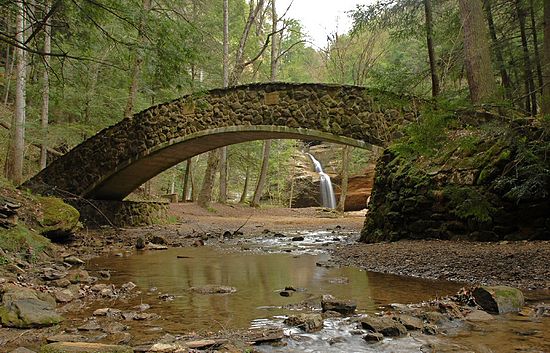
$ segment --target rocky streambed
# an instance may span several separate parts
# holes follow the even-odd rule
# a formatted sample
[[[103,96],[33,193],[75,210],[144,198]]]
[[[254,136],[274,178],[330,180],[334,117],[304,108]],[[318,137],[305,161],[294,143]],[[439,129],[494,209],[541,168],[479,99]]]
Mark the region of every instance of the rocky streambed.
[[[132,235],[110,232],[80,238],[81,245],[65,249],[48,259],[43,259],[40,265],[22,262],[2,280],[3,311],[0,338],[7,352],[23,347],[36,352],[131,352],[248,351],[277,352],[305,351],[318,352],[381,351],[477,351],[499,347],[504,335],[510,351],[526,347],[533,351],[548,351],[549,308],[541,300],[547,292],[525,292],[528,300],[525,306],[517,303],[511,313],[499,315],[482,310],[470,290],[458,291],[463,284],[443,280],[433,281],[368,272],[356,267],[336,267],[337,262],[363,266],[377,257],[380,263],[378,271],[399,273],[397,265],[382,261],[383,257],[399,262],[388,250],[376,252],[354,245],[356,234],[340,227],[334,227],[323,231],[283,232],[259,231],[255,238],[232,232],[201,232],[182,234],[170,229],[131,231]],[[417,275],[432,277],[422,273],[420,263],[432,266],[433,252],[426,251],[418,261],[400,262],[418,270]],[[412,242],[393,252],[415,257],[414,248],[423,245]],[[452,249],[447,242],[429,245],[439,249]],[[543,271],[539,283],[547,283],[548,277]],[[518,278],[532,278],[523,272],[518,272]],[[101,249],[108,251],[104,256],[96,258]],[[538,293],[537,301],[530,301],[532,293]],[[544,250],[546,243],[532,247]],[[327,251],[333,251],[336,256],[328,257]],[[528,282],[505,282],[511,284],[532,283]]]

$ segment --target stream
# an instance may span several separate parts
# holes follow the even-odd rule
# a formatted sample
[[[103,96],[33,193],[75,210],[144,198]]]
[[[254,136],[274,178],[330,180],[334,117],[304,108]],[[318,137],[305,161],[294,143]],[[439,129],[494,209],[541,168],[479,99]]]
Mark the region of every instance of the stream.
[[[143,303],[151,305],[149,312],[159,315],[159,320],[129,323],[137,344],[149,343],[166,333],[205,332],[252,328],[280,327],[285,329],[286,347],[259,346],[261,352],[420,352],[427,346],[440,344],[443,338],[423,335],[387,340],[374,344],[368,344],[358,335],[352,334],[356,324],[347,319],[327,319],[321,332],[306,334],[283,324],[283,318],[302,309],[305,303],[318,304],[321,295],[330,294],[338,298],[356,300],[359,314],[372,314],[393,303],[416,303],[456,293],[462,284],[440,280],[434,281],[369,272],[357,268],[325,266],[329,258],[326,249],[350,240],[348,235],[338,236],[329,231],[304,232],[283,236],[268,235],[248,240],[230,240],[215,246],[175,248],[159,251],[141,251],[95,258],[89,265],[90,270],[110,270],[112,282],[118,287],[130,281],[136,284],[140,294],[127,302],[116,302],[116,308],[124,310]],[[542,350],[519,350],[533,352],[544,352],[548,348],[550,320],[546,318],[535,321],[514,317],[499,317],[491,322],[456,328],[444,341],[451,351],[494,352],[518,351],[518,347],[547,347]],[[236,293],[207,295],[193,292],[189,288],[204,285],[222,285],[236,287]],[[81,314],[90,315],[95,309],[104,307],[106,303],[97,303]],[[286,287],[296,288],[288,298],[279,294]],[[509,347],[501,347],[503,338],[512,343]]]

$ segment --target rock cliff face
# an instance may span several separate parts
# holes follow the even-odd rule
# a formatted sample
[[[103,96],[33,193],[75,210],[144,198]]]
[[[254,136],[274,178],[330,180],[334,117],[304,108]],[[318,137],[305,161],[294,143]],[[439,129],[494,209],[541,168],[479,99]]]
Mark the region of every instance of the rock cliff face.
[[[322,206],[320,191],[320,183],[318,173],[314,172],[312,163],[309,157],[303,153],[299,153],[292,157],[295,164],[295,182],[294,186],[292,207],[296,208],[307,207],[318,207]],[[364,168],[360,174],[353,175],[348,178],[348,191],[345,206],[345,211],[352,211],[361,210],[366,208],[367,200],[371,193],[373,187],[375,163],[364,164]],[[343,145],[325,143],[313,146],[309,150],[321,163],[324,170],[331,178],[337,202],[338,202],[341,191],[341,177],[339,176],[341,165],[341,158]]]
[[[550,239],[550,143],[549,130],[532,121],[499,118],[492,116],[473,115],[476,127],[468,125],[468,117],[458,118],[459,127],[445,128],[443,142],[433,153],[419,153],[409,148],[415,143],[414,139],[406,139],[388,148],[379,159],[369,211],[361,236],[362,242],[393,241],[403,239],[435,238],[442,239],[461,239],[487,241],[528,239]]]

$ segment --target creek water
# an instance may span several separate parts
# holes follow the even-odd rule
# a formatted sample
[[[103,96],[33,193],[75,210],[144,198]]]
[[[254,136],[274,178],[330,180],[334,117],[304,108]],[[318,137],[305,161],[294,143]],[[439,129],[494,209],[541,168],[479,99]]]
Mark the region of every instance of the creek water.
[[[302,232],[303,241],[291,242],[290,237],[278,238],[268,236],[243,243],[224,244],[214,247],[171,248],[163,251],[146,251],[116,256],[108,256],[94,259],[89,265],[92,270],[110,270],[112,276],[110,281],[118,286],[130,281],[134,282],[141,294],[129,302],[117,303],[116,308],[123,309],[142,303],[151,304],[149,311],[160,315],[161,320],[149,323],[132,323],[133,331],[140,330],[136,343],[150,342],[165,333],[203,332],[258,327],[283,327],[283,318],[301,308],[304,302],[318,303],[320,295],[331,294],[339,298],[356,300],[360,313],[373,313],[389,303],[415,303],[455,293],[462,285],[453,282],[433,281],[368,272],[351,267],[329,268],[322,266],[329,256],[322,249],[344,241],[345,237],[337,237],[328,232]],[[413,336],[397,339],[386,339],[381,344],[370,345],[363,341],[360,335],[351,335],[353,324],[345,319],[327,319],[321,333],[308,334],[286,327],[286,335],[291,336],[286,347],[261,346],[260,351],[272,352],[420,352],[423,346],[437,342],[441,338],[430,338],[431,343]],[[467,329],[465,335],[457,328],[457,334],[445,339],[447,345],[493,347],[485,343],[488,339],[498,348],[504,335],[520,338],[519,345],[534,339],[539,346],[550,339],[544,329],[549,321],[523,323],[518,320],[500,320],[495,322]],[[222,295],[204,295],[190,291],[191,286],[212,285],[234,286],[238,292]],[[289,298],[279,294],[287,285],[298,289]],[[98,303],[97,307],[88,308],[90,312],[106,303]],[[477,351],[515,351],[486,349]],[[167,302],[160,298],[171,298]],[[491,333],[498,339],[493,341]]]

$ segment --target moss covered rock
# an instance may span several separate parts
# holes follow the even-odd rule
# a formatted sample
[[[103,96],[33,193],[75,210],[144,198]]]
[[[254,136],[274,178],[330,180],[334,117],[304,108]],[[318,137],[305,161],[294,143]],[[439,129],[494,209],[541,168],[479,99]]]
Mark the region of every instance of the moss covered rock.
[[[63,319],[55,310],[55,299],[49,295],[27,288],[18,287],[13,285],[6,285],[1,289],[2,293],[2,303],[0,306],[0,319],[3,326],[22,328],[29,328],[49,326],[60,323]]]
[[[521,120],[506,119],[496,116],[487,117],[475,126],[463,124],[464,118],[460,113],[445,124],[431,123],[423,127],[410,128],[406,138],[396,142],[385,151],[378,162],[369,211],[361,236],[361,241],[370,242],[431,238],[487,241],[533,239],[550,239],[550,159],[546,156],[550,148],[549,128]]]
[[[521,290],[512,287],[504,286],[496,286],[492,287],[486,286],[481,286],[474,289],[472,293],[476,303],[482,307],[487,312],[498,314],[503,314],[511,312],[519,312],[524,305],[524,296]]]
[[[50,238],[63,238],[73,233],[78,227],[80,214],[75,208],[67,204],[60,199],[55,197],[40,197],[38,200],[42,206],[43,215],[40,223],[42,227],[41,233]]]

